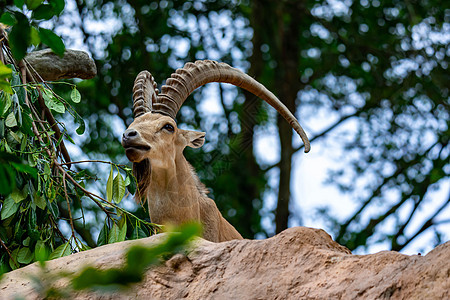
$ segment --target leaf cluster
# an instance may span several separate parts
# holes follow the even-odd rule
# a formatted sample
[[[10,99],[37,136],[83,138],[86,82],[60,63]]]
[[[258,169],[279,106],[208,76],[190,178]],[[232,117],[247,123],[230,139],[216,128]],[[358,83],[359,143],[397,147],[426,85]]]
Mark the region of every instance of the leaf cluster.
[[[54,92],[53,88],[57,83],[39,83],[34,80],[39,75],[33,73],[26,62],[16,63],[11,54],[9,46],[14,47],[14,41],[5,39],[0,42],[1,59],[6,58],[12,63],[8,65],[0,64],[0,79],[2,86],[0,93],[0,175],[0,255],[0,274],[26,265],[39,260],[57,258],[98,246],[86,225],[85,213],[106,215],[105,225],[98,240],[99,245],[148,236],[156,232],[158,226],[141,219],[118,205],[124,197],[126,190],[134,193],[136,189],[136,181],[129,167],[108,162],[96,161],[100,163],[108,163],[118,171],[116,176],[108,181],[108,192],[110,186],[113,192],[107,200],[85,189],[96,177],[86,170],[78,169],[77,165],[83,163],[71,161],[64,141],[75,143],[62,122],[55,119],[67,120],[71,117],[79,125],[76,132],[81,135],[85,129],[84,121],[72,106],[81,101],[81,95],[75,85],[68,83],[61,83],[66,89],[64,98]],[[69,225],[71,231],[64,230],[64,225]]]
[[[10,26],[9,39],[11,46],[11,50],[16,60],[19,61],[24,58],[30,45],[36,47],[41,43],[50,47],[54,52],[60,56],[64,54],[65,48],[64,44],[59,36],[55,34],[52,30],[42,27],[39,24],[43,21],[49,20],[60,15],[65,7],[65,0],[15,0],[13,5],[6,7],[4,11],[0,11],[0,23]]]
[[[46,105],[54,112],[63,113],[70,104],[63,99],[53,94],[52,90],[41,84],[27,83],[23,84],[19,74],[13,65],[8,65],[11,71],[9,81],[10,89],[5,89],[0,92],[1,103],[0,108],[0,171],[4,176],[0,176],[0,237],[3,250],[0,259],[0,264],[3,271],[17,268],[35,261],[39,251],[47,252],[53,258],[71,253],[76,248],[86,248],[84,244],[74,236],[68,240],[60,231],[58,224],[61,203],[79,199],[84,193],[71,182],[65,182],[65,175],[58,171],[56,158],[61,154],[57,150],[62,144],[63,135],[56,137],[56,133],[48,123],[43,122],[37,123],[40,119],[35,112],[42,109],[39,105],[39,95],[45,95],[41,105]],[[69,174],[77,179],[76,183],[81,184],[86,179],[83,175],[73,172]],[[69,245],[72,240],[75,246]]]

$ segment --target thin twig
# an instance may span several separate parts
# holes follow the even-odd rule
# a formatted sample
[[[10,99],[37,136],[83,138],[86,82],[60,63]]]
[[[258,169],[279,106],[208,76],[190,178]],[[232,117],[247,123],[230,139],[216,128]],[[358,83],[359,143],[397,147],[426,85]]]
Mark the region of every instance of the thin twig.
[[[113,162],[98,160],[85,160],[81,161],[74,161],[63,163],[60,164],[63,165],[69,165],[73,164],[88,163],[103,163],[113,165],[119,167],[123,169],[127,168],[127,166],[126,165],[111,163]]]
[[[12,256],[11,252],[10,251],[7,246],[6,246],[0,236],[0,244],[5,248],[7,253],[11,260],[18,269],[19,267],[19,266]]]
[[[66,172],[66,171],[55,159],[54,162],[56,166],[75,186],[82,190],[85,195],[91,199],[100,207],[107,215],[108,216],[111,214],[116,214],[113,212],[111,212],[105,209],[101,204],[95,197],[96,197],[105,202],[107,202],[105,199],[99,196],[88,191],[84,188]]]
[[[52,129],[55,133],[56,139],[60,140],[61,136],[61,132],[53,115],[46,105],[44,100],[42,94],[41,90],[38,89],[38,98],[39,104],[43,110],[45,114],[45,117],[48,121],[49,122]],[[59,147],[66,163],[71,161],[71,159],[66,148],[63,140],[61,140]]]
[[[72,235],[75,239],[75,231],[74,227],[72,214],[71,212],[70,203],[67,191],[66,183],[65,176],[66,178],[66,173],[63,173],[63,185],[64,189],[65,197],[67,203],[69,218],[70,223],[72,232]]]

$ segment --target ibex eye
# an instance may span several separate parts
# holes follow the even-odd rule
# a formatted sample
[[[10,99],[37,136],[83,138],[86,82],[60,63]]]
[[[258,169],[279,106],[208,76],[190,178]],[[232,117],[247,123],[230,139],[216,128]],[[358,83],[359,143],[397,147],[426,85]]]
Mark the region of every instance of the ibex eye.
[[[171,124],[168,124],[164,125],[163,129],[164,129],[170,132],[174,132],[174,128]]]

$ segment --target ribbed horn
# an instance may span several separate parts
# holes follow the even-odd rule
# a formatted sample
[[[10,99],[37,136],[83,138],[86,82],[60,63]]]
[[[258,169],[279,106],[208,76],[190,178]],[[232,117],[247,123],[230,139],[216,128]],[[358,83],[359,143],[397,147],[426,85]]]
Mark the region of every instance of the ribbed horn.
[[[152,104],[156,99],[158,94],[157,85],[152,75],[147,71],[141,71],[137,76],[134,83],[133,90],[133,113],[135,118],[136,118],[152,110]]]
[[[309,152],[310,148],[310,144],[306,134],[295,117],[281,101],[271,92],[261,84],[248,75],[237,69],[232,67],[225,63],[219,63],[215,61],[204,60],[193,63],[186,63],[184,67],[176,70],[166,82],[166,84],[161,88],[161,92],[153,103],[152,111],[163,114],[175,119],[178,112],[187,97],[197,88],[211,82],[218,82],[229,83],[247,90],[264,100],[278,111],[282,117],[284,117],[295,131],[300,135],[305,147],[305,152]]]

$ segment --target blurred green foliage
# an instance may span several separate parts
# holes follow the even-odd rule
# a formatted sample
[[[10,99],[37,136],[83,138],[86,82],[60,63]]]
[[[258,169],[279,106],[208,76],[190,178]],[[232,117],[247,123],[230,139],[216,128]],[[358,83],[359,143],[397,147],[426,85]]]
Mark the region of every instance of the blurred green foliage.
[[[202,149],[186,153],[224,215],[246,237],[263,237],[275,233],[272,225],[261,227],[261,217],[269,224],[279,217],[281,231],[290,221],[301,224],[304,218],[325,220],[328,230],[341,243],[353,249],[381,242],[390,244],[392,249],[401,250],[424,232],[435,232],[433,244],[442,242],[443,226],[447,222],[442,214],[448,206],[449,198],[433,206],[433,211],[426,217],[419,217],[421,209],[428,205],[433,191],[445,187],[449,177],[448,23],[448,11],[440,1],[416,1],[412,3],[398,0],[376,1],[197,1],[104,1],[98,5],[85,1],[77,1],[76,15],[81,18],[82,24],[66,24],[81,33],[85,46],[96,59],[99,74],[95,81],[84,81],[79,87],[85,97],[80,112],[90,125],[92,138],[86,139],[82,149],[91,155],[102,155],[107,151],[111,158],[126,163],[120,144],[120,133],[110,118],[122,122],[125,128],[132,120],[130,93],[135,75],[143,69],[149,69],[159,84],[185,62],[200,59],[216,59],[244,69],[270,89],[296,113],[312,139],[312,149],[326,148],[333,159],[343,164],[330,171],[328,183],[351,195],[357,207],[345,217],[338,216],[328,207],[318,207],[316,214],[301,215],[292,213],[292,196],[289,192],[296,183],[290,176],[292,159],[300,149],[289,128],[278,128],[278,135],[283,136],[278,163],[273,164],[258,156],[254,147],[259,135],[265,135],[264,127],[275,122],[276,117],[254,97],[226,85],[200,89],[188,100],[179,113],[178,122],[182,125],[207,131],[207,142]],[[213,114],[206,111],[213,98],[220,109]],[[263,201],[267,196],[278,197],[278,206]],[[326,116],[327,124],[318,124],[317,114]],[[110,25],[93,31],[90,23]],[[65,39],[70,42],[74,37],[68,34]],[[302,198],[295,199],[301,208]]]
[[[191,241],[196,237],[200,235],[202,229],[200,225],[195,223],[189,223],[173,229],[165,233],[165,237],[153,246],[136,245],[130,246],[125,252],[123,265],[119,267],[99,269],[89,265],[82,266],[73,273],[65,272],[56,272],[49,269],[48,265],[44,259],[39,260],[41,270],[38,274],[30,276],[35,290],[43,299],[52,299],[73,298],[77,292],[83,291],[91,296],[112,293],[119,293],[125,291],[143,280],[146,271],[150,268],[159,265],[163,263],[174,255],[180,253],[184,255],[192,249]],[[65,278],[68,283],[64,288],[56,287],[56,282],[62,278]],[[21,296],[20,291],[17,291],[17,297]]]

